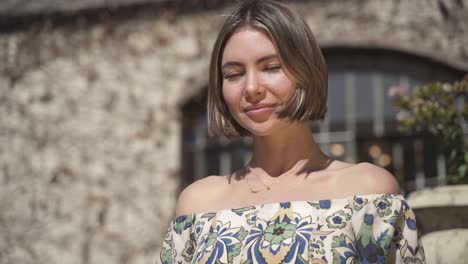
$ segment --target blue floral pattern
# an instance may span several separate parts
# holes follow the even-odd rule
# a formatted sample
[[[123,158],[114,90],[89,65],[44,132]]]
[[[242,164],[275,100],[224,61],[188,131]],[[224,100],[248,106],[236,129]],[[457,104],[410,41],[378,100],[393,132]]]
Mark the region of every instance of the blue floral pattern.
[[[171,222],[157,263],[243,263],[359,263],[425,263],[424,251],[417,231],[415,215],[401,195],[385,194],[373,194],[337,199],[314,201],[296,201],[275,203],[180,216]]]

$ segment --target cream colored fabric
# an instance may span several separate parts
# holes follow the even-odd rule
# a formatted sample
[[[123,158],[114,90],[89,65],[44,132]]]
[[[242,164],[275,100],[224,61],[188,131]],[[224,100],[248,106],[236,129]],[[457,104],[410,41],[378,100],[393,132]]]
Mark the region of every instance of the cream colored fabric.
[[[171,222],[157,263],[425,263],[424,252],[417,231],[414,213],[401,195],[373,194],[337,199],[313,201],[294,201],[253,206],[180,216]]]

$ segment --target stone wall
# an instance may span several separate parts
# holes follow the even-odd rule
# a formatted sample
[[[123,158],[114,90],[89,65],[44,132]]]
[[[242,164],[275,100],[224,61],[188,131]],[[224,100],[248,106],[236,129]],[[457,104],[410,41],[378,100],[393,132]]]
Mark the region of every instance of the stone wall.
[[[201,91],[206,84],[210,49],[226,10],[214,10],[189,14],[161,13],[153,17],[138,18],[138,14],[125,20],[110,20],[89,25],[78,20],[75,25],[61,26],[45,21],[27,29],[0,34],[0,192],[0,263],[49,263],[54,264],[121,263],[130,264],[154,262],[169,220],[172,216],[180,181],[180,104]],[[354,1],[310,1],[293,4],[306,16],[322,47],[370,47],[403,50],[444,61],[460,69],[468,69],[468,22],[462,18],[467,15],[466,5],[461,7],[446,1]]]
[[[150,21],[130,21],[115,25],[98,25],[88,28],[65,29],[61,28],[1,35],[2,55],[6,63],[1,74],[0,125],[1,210],[0,219],[0,263],[153,263],[169,219],[173,213],[179,178],[179,120],[177,102],[185,95],[190,95],[197,88],[200,77],[205,78],[208,53],[217,17],[204,15],[157,19]]]

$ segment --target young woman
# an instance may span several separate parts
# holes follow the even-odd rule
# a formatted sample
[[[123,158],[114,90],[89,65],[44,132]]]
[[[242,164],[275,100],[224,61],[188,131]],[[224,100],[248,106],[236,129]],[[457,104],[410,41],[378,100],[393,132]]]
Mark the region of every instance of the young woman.
[[[247,165],[231,175],[223,176],[209,176],[190,185],[182,192],[177,203],[176,216],[171,223],[161,251],[160,262],[165,263],[401,263],[424,263],[424,256],[416,228],[414,215],[400,194],[399,186],[394,177],[386,170],[368,163],[353,164],[331,159],[319,149],[310,130],[310,121],[324,119],[327,109],[327,73],[325,61],[309,27],[300,15],[279,2],[267,0],[243,2],[224,24],[214,46],[211,63],[208,102],[208,119],[211,132],[231,137],[248,136],[254,138],[253,158]]]

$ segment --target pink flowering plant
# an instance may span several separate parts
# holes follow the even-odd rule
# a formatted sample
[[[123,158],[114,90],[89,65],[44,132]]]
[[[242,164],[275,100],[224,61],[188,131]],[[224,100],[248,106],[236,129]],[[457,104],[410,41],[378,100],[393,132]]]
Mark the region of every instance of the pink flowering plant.
[[[464,134],[463,127],[467,127],[468,115],[468,106],[465,102],[468,98],[468,74],[463,80],[453,83],[441,83],[439,82],[416,86],[411,95],[408,88],[403,86],[394,86],[389,89],[389,95],[393,100],[393,104],[397,111],[396,117],[399,130],[406,133],[423,132],[428,132],[439,137],[443,140],[443,148],[447,158],[448,182],[451,184],[457,184],[468,183],[468,158],[467,139]]]

